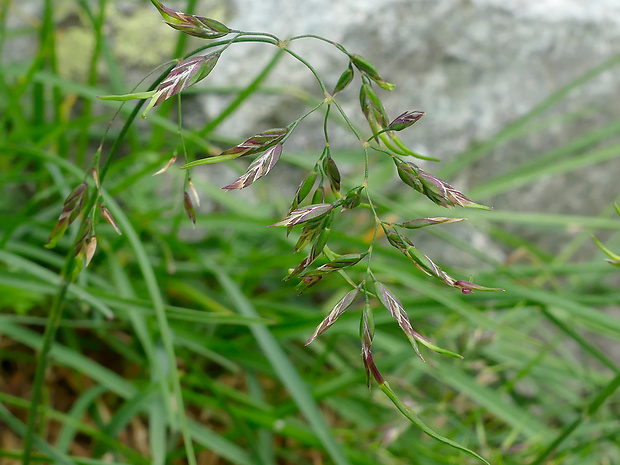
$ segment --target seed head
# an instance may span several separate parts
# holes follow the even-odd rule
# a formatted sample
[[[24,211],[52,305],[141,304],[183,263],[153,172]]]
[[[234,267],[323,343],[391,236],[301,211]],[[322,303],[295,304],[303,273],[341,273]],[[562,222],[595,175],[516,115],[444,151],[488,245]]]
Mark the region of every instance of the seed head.
[[[320,204],[315,204],[295,210],[289,214],[286,218],[270,226],[292,226],[309,221],[324,215],[331,211],[335,206],[332,204],[322,203]]]
[[[173,68],[165,79],[162,81],[142,115],[144,119],[149,111],[155,106],[195,84],[206,77],[214,68],[220,56],[221,52],[215,52],[205,56],[198,56],[189,58],[183,61]]]
[[[352,82],[354,75],[354,71],[350,62],[348,68],[343,72],[338,81],[334,89],[333,94],[335,94],[343,90]]]
[[[151,0],[162,16],[167,24],[171,27],[187,34],[195,37],[207,39],[215,39],[227,35],[230,31],[230,29],[218,21],[208,18],[187,14],[179,11],[175,11],[166,7],[157,0]]]
[[[324,158],[323,165],[323,171],[326,175],[329,181],[332,191],[336,193],[340,192],[341,175],[335,162],[332,157],[328,155],[328,156]]]
[[[421,111],[409,111],[403,113],[396,118],[390,123],[386,129],[390,131],[400,131],[407,128],[415,123],[424,116],[425,113]]]
[[[388,118],[385,110],[380,100],[369,83],[363,83],[360,90],[360,103],[362,111],[370,125],[371,129],[374,133],[381,131],[388,126]]]
[[[119,235],[122,235],[122,232],[120,230],[111,213],[105,206],[101,205],[101,212],[103,217],[108,223],[112,225],[112,226]]]
[[[488,207],[475,203],[459,191],[455,189],[448,183],[436,177],[425,172],[416,165],[410,162],[402,162],[395,159],[399,176],[403,182],[424,195],[432,201],[437,204],[447,208],[453,208],[457,206],[488,209]]]
[[[88,195],[87,183],[81,183],[73,189],[73,190],[65,200],[60,216],[51,233],[45,246],[47,248],[53,248],[62,237],[70,224],[76,219],[81,212]]]
[[[245,156],[262,152],[282,141],[289,131],[288,128],[274,128],[255,135],[243,142],[219,154],[219,156],[224,156],[235,155],[239,157]]]
[[[361,284],[348,293],[338,302],[324,319],[317,327],[305,345],[309,344],[315,339],[333,325],[340,315],[346,311],[353,303],[361,288]]]
[[[386,90],[390,91],[394,89],[394,84],[387,82],[380,77],[377,71],[372,63],[359,55],[355,55],[351,57],[351,61],[356,67],[356,68],[366,76],[374,81],[381,87]]]
[[[262,155],[254,160],[250,165],[246,172],[233,183],[222,188],[222,189],[226,190],[243,189],[270,172],[276,164],[279,159],[282,152],[282,144],[279,143],[269,149]]]
[[[195,210],[188,192],[184,192],[184,207],[189,218],[192,222],[195,227],[196,221],[196,215]]]

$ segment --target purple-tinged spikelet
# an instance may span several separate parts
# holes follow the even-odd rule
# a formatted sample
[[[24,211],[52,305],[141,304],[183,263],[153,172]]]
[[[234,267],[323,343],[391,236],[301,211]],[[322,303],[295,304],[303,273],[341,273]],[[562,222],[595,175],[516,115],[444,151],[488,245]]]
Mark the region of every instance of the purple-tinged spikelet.
[[[103,217],[108,223],[112,225],[112,226],[119,235],[123,235],[119,228],[110,211],[106,207],[102,205],[101,208],[101,212]]]
[[[438,178],[427,173],[413,163],[409,162],[402,162],[395,159],[398,174],[403,182],[424,195],[432,201],[437,204],[447,208],[453,208],[457,206],[488,209],[488,207],[475,203],[459,191],[446,182]]]
[[[220,56],[221,52],[215,52],[205,56],[197,56],[186,59],[173,68],[165,79],[161,83],[152,97],[142,116],[144,118],[152,108],[205,78],[214,68]]]
[[[231,30],[223,24],[213,19],[187,14],[179,11],[175,11],[166,7],[157,0],[151,0],[162,16],[167,24],[173,28],[192,36],[205,39],[215,39],[227,35]]]
[[[315,339],[333,325],[340,315],[344,313],[353,303],[361,288],[361,284],[346,294],[333,308],[330,312],[317,327],[306,343],[306,345],[310,344]]]
[[[196,215],[194,207],[191,200],[190,195],[186,192],[184,192],[184,207],[189,218],[194,226],[196,225]]]
[[[420,352],[416,341],[420,336],[412,327],[409,319],[401,303],[385,286],[378,281],[374,281],[377,296],[382,304],[396,320],[401,329],[405,334],[419,357],[424,360]]]
[[[295,210],[289,214],[286,218],[270,226],[292,226],[309,221],[324,215],[331,211],[334,207],[334,204],[323,203],[319,204],[315,204]]]
[[[221,188],[225,190],[232,190],[245,188],[271,171],[279,159],[282,152],[282,144],[278,143],[252,162],[245,173],[234,182],[231,184]]]
[[[429,226],[440,224],[444,224],[464,221],[466,219],[464,218],[434,217],[428,218],[420,218],[411,220],[401,223],[397,223],[396,226],[402,227],[408,229],[417,229]]]
[[[424,116],[425,112],[419,111],[408,111],[403,113],[394,119],[388,126],[385,130],[392,131],[399,131],[403,130],[407,128],[415,123]]]
[[[53,248],[62,237],[70,224],[75,220],[80,213],[88,195],[88,185],[84,182],[77,185],[65,200],[62,211],[56,224],[53,229],[47,242],[45,245],[46,248]]]
[[[286,128],[274,128],[255,135],[241,143],[219,154],[219,156],[232,156],[241,157],[262,152],[275,145],[281,142],[288,133],[290,129]]]

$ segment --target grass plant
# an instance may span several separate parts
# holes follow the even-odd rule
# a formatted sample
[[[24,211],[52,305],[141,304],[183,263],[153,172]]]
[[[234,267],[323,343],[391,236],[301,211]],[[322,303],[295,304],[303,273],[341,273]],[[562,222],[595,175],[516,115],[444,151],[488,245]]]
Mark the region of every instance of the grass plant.
[[[611,201],[592,216],[505,211],[445,210],[452,206],[479,206],[444,181],[489,156],[493,149],[567,120],[554,118],[554,108],[574,91],[620,63],[616,56],[555,92],[519,120],[435,170],[441,179],[417,167],[395,133],[414,124],[423,114],[409,110],[390,121],[378,96],[392,89],[371,64],[342,45],[331,44],[349,60],[338,83],[327,83],[284,41],[267,33],[245,33],[193,14],[197,2],[187,0],[183,15],[152,2],[173,28],[207,37],[207,45],[188,54],[186,35],[179,32],[171,63],[133,94],[115,99],[148,98],[146,128],[137,125],[145,99],[124,104],[96,97],[130,90],[104,31],[107,0],[75,2],[92,25],[93,48],[86,79],[80,83],[62,76],[57,67],[54,2],[45,0],[42,23],[15,29],[9,21],[15,2],[0,2],[0,461],[8,463],[115,464],[214,463],[253,464],[476,464],[611,464],[619,462],[619,363],[610,350],[620,342],[620,321],[612,310],[618,307],[617,270],[605,262],[603,253],[583,252],[592,242],[590,235],[607,233],[605,253],[620,249]],[[616,157],[618,121],[612,121],[472,188],[467,195],[479,203],[547,177],[575,172]],[[219,132],[222,122],[238,117],[242,103],[269,91],[269,73],[288,60],[299,60],[317,79],[320,97],[300,99],[300,118],[284,129],[257,128],[255,135],[240,143]],[[274,57],[241,88],[209,89],[231,96],[219,115],[197,128],[169,120],[184,88],[199,89],[217,69],[218,54],[242,41],[260,42]],[[195,173],[246,155],[256,158],[226,190],[251,189],[266,202],[254,206]],[[325,149],[321,155],[287,151],[286,141],[313,111],[323,111]],[[422,225],[428,236],[474,263],[465,270],[448,262],[436,265],[407,239]],[[291,206],[259,180],[278,162],[296,169],[302,181]],[[462,216],[511,255],[504,263],[461,238],[454,224]],[[338,104],[338,95],[355,85],[361,86],[361,107],[371,129],[355,127]],[[359,152],[338,151],[329,147],[329,125],[336,115],[360,139]],[[549,252],[515,233],[515,226],[569,237],[559,251]],[[32,59],[7,61],[3,52],[15,37],[25,35],[40,42]],[[176,183],[177,196],[161,196],[162,176]],[[387,180],[402,179],[399,189],[383,190]],[[487,287],[505,290],[491,293],[469,281],[471,275]],[[215,208],[198,208],[196,192]],[[301,281],[302,296],[285,276]],[[337,164],[353,167],[342,179]],[[115,110],[121,125],[107,125]],[[291,252],[311,248],[305,258]],[[311,35],[292,40],[326,40]],[[167,171],[152,177],[172,159]],[[186,72],[190,80],[174,80]]]

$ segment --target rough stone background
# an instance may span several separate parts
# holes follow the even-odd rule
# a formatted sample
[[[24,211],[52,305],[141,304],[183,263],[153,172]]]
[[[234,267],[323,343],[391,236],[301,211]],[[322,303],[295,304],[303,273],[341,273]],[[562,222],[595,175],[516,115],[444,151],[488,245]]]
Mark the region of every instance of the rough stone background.
[[[224,1],[202,0],[194,12],[219,19],[234,29],[270,32],[284,38],[300,34],[318,34],[334,40],[373,61],[385,79],[396,84],[395,92],[382,94],[386,108],[392,117],[407,109],[425,110],[426,116],[402,137],[417,151],[440,158],[443,165],[475,143],[485,141],[567,83],[620,52],[620,0],[228,0]],[[473,166],[451,178],[455,186],[465,191],[490,176],[497,175],[620,117],[620,66],[608,71],[578,89],[541,118],[541,122],[568,115],[578,115],[500,147]],[[615,180],[620,173],[620,161],[613,160],[580,172],[552,177],[489,199],[479,199],[500,209],[593,215],[612,202],[620,190]],[[164,25],[148,1],[108,2],[112,13],[107,29],[115,53],[124,61],[128,71],[127,82],[136,82],[148,69],[169,58],[177,33]],[[286,124],[299,116],[304,109],[293,100],[261,96],[242,107],[239,114],[221,128],[229,135],[248,136],[257,130]],[[66,74],[78,80],[87,63],[89,44],[82,32],[88,22],[72,0],[58,0],[60,58]],[[273,53],[268,47],[242,44],[228,50],[209,79],[212,85],[241,85],[248,82]],[[347,63],[331,46],[308,41],[294,45],[296,50],[314,64],[328,83],[334,84]],[[269,86],[293,86],[321,98],[312,76],[302,67],[286,59],[269,81]],[[320,121],[311,121],[290,140],[299,149],[322,149],[322,139],[311,136],[320,130]],[[226,102],[209,97],[185,121],[215,116]],[[358,107],[357,90],[350,89],[342,95],[344,107],[364,129]],[[27,15],[35,15],[40,2],[27,1],[13,7],[24,13],[17,20]],[[8,55],[21,56],[34,46],[18,40],[17,45]],[[344,146],[357,147],[355,140],[344,134],[336,139]],[[552,248],[554,239],[540,234],[540,242]],[[170,1],[168,6],[182,8],[185,3]],[[430,171],[440,169],[426,165]]]

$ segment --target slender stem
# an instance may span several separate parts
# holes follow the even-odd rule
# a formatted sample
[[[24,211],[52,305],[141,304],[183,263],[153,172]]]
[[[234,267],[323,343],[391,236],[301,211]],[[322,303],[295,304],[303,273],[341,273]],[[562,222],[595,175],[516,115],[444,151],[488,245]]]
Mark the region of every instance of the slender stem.
[[[294,36],[287,41],[290,42],[301,39],[307,38],[311,38],[319,40],[330,44],[334,46],[339,50],[345,54],[350,58],[354,56],[346,50],[342,45],[336,42],[317,35],[311,34],[305,34],[303,35]]]
[[[313,113],[326,103],[329,101],[326,99],[322,101],[299,118],[289,125],[290,126],[296,127],[300,122],[311,114]]]
[[[306,66],[312,73],[317,81],[323,92],[326,96],[329,96],[329,93],[323,81],[317,72],[311,64],[297,54],[286,47],[282,47],[284,51],[292,56]]]
[[[68,288],[70,284],[72,272],[75,262],[75,254],[71,251],[67,256],[65,263],[62,270],[63,282],[58,293],[55,295],[46,325],[42,343],[37,359],[35,374],[33,382],[33,390],[31,400],[31,406],[28,414],[27,429],[24,441],[24,446],[23,465],[28,465],[30,461],[32,449],[35,433],[38,408],[41,398],[48,358],[58,328],[61,320]]]
[[[387,381],[379,384],[380,388],[392,402],[399,411],[408,419],[428,435],[440,442],[459,450],[487,465],[490,465],[488,461],[476,453],[458,444],[453,441],[438,434],[421,421],[421,419],[405,404],[399,399],[389,385]]]
[[[367,141],[368,142],[373,141],[371,140],[375,139],[382,134],[386,133],[386,132],[390,130],[386,129],[382,129],[382,130],[378,132],[373,134]]]
[[[378,234],[378,228],[381,221],[376,210],[376,208],[371,198],[368,186],[369,170],[369,161],[368,148],[369,144],[363,140],[342,108],[336,100],[332,100],[338,110],[351,130],[363,146],[364,154],[364,180],[363,184],[369,204],[375,220],[375,227],[372,240],[368,250],[367,272],[367,276],[371,276],[370,265],[371,263],[374,245]]]
[[[278,38],[274,36],[274,38],[260,37],[256,37],[250,36],[246,33],[238,35],[233,39],[234,43],[266,43],[277,46],[280,43]],[[207,44],[197,48],[187,54],[183,56],[183,60],[190,57],[205,50],[224,45],[228,45],[232,42],[229,38],[228,40],[224,40],[212,41]]]
[[[269,33],[259,32],[251,32],[235,30],[231,30],[230,33],[235,33],[241,36],[253,36],[264,37],[272,39],[276,42],[275,46],[282,42],[278,37],[274,35]]]
[[[183,152],[184,158],[186,164],[190,162],[185,142],[185,138],[183,137],[183,133],[182,128],[183,130],[182,113],[182,104],[181,95],[180,92],[177,96],[178,108],[178,134],[177,136],[180,140]],[[186,180],[188,179],[191,173],[191,168],[186,171]]]
[[[329,147],[328,123],[328,120],[331,108],[331,100],[327,102],[327,106],[325,114],[323,127],[325,140],[326,142],[326,146]]]
[[[363,139],[350,120],[348,116],[344,111],[339,103],[334,99],[332,101],[344,119],[347,125],[359,141],[363,144],[364,144],[364,140]]]

